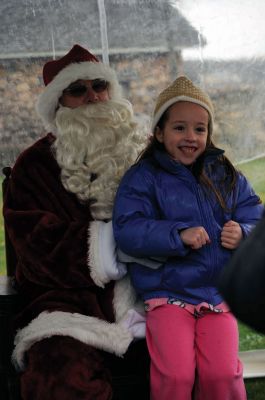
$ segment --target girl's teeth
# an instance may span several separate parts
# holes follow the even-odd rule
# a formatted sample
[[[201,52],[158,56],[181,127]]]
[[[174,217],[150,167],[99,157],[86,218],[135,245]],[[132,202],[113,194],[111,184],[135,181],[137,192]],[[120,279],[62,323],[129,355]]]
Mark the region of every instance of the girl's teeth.
[[[192,148],[184,147],[183,149],[185,152],[192,153],[194,152],[194,148]]]

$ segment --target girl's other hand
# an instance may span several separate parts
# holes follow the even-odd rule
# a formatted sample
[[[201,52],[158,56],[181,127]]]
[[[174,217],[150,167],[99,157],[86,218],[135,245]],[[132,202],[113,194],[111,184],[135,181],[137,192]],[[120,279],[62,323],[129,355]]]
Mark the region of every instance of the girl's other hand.
[[[236,249],[242,239],[243,235],[241,227],[238,223],[232,220],[230,220],[224,224],[221,234],[221,242],[222,246],[228,249]]]
[[[194,227],[183,230],[180,232],[180,236],[184,244],[191,247],[193,249],[198,249],[205,245],[210,243],[211,242],[209,237],[208,234],[204,228],[205,227],[198,226],[200,227]]]

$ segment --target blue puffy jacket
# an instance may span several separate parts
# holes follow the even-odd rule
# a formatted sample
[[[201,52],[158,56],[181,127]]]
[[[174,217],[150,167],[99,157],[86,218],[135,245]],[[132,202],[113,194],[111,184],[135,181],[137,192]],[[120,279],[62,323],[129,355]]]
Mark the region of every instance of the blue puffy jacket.
[[[163,257],[165,261],[159,268],[153,269],[135,262],[129,264],[129,270],[133,284],[138,294],[145,300],[159,297],[174,297],[192,304],[197,304],[204,301],[216,306],[223,300],[216,287],[218,275],[231,256],[231,251],[221,246],[220,238],[223,225],[231,219],[239,223],[242,229],[244,237],[248,235],[253,226],[261,217],[263,208],[258,197],[242,174],[238,174],[236,187],[227,201],[228,206],[233,211],[224,211],[218,203],[214,194],[206,194],[202,186],[188,168],[173,160],[164,152],[155,150],[153,157],[142,160],[131,168],[123,178],[117,193],[114,207],[113,222],[114,235],[118,246],[123,252],[135,257]],[[198,226],[204,226],[212,242],[198,250],[194,250],[184,245],[179,235],[180,230]],[[218,161],[216,156],[212,156],[205,160],[205,170],[210,179],[215,182],[221,179],[224,173],[224,166]],[[218,163],[218,168],[213,167]]]

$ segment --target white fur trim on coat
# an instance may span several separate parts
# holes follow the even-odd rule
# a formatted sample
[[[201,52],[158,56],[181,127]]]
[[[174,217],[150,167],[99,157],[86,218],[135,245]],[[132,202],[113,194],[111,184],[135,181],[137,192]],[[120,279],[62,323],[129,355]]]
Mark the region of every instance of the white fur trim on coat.
[[[46,128],[52,132],[57,132],[54,123],[55,115],[59,100],[62,94],[63,90],[67,88],[72,83],[80,79],[88,79],[90,80],[102,78],[108,81],[110,85],[109,93],[111,99],[116,100],[120,99],[122,95],[121,86],[119,85],[115,71],[107,65],[100,62],[83,62],[79,63],[74,63],[69,65],[59,72],[51,82],[47,85],[42,93],[39,97],[36,107],[38,113],[42,119]]]
[[[112,280],[120,280],[127,272],[126,264],[118,261],[117,258],[116,244],[114,239],[112,227],[112,221],[107,222],[99,221],[94,221],[90,223],[89,230],[89,245],[88,264],[90,268],[90,273],[92,278],[97,286],[104,288],[105,284]]]
[[[80,314],[57,311],[58,312],[43,312],[27,326],[19,331],[15,338],[15,348],[12,357],[15,366],[20,370],[24,370],[24,354],[33,344],[43,339],[56,335],[65,336],[69,336],[89,345],[106,351],[110,351],[119,356],[125,353],[129,345],[133,338],[129,331],[121,325],[113,323],[112,324],[94,317],[85,316]]]
[[[26,326],[17,332],[15,339],[15,347],[12,356],[12,360],[15,366],[19,369],[24,369],[24,357],[25,353],[33,344],[37,342],[55,335],[68,336],[72,337],[84,343],[99,349],[113,353],[121,357],[127,350],[129,345],[135,337],[139,338],[139,329],[135,330],[135,326],[142,322],[143,326],[141,330],[143,336],[145,323],[142,303],[137,305],[135,304],[136,296],[127,276],[115,284],[113,305],[116,319],[116,323],[111,323],[94,317],[86,316],[81,314],[58,311],[50,312],[43,312]],[[142,314],[143,318],[135,318],[135,323],[133,323],[132,313],[136,310]]]

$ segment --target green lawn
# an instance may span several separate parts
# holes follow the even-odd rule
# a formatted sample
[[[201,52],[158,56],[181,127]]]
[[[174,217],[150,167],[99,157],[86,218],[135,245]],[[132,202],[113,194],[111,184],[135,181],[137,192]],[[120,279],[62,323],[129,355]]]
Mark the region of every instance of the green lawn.
[[[263,202],[265,201],[265,176],[264,172],[265,168],[265,157],[261,159],[238,165],[238,169],[242,171],[248,178],[253,186],[254,190],[259,194]],[[240,350],[265,349],[265,335],[259,334],[242,324],[239,324],[240,336]],[[246,385],[248,396],[248,400],[265,400],[265,379],[260,378],[258,379],[250,379],[246,380]],[[0,274],[5,274],[5,265],[4,242],[3,224],[2,213],[0,219]],[[0,202],[2,210],[2,199]],[[2,198],[2,192],[0,195],[0,199]]]
[[[265,201],[265,176],[264,172],[265,168],[265,157],[259,159],[248,162],[243,164],[239,164],[237,167],[249,180],[253,186],[254,190],[259,194],[263,201],[264,203]]]
[[[252,350],[259,349],[265,349],[265,336],[257,333],[241,323],[239,323],[240,343],[240,351]],[[248,397],[248,400],[265,400],[265,378],[257,378],[255,379],[246,379],[245,382]]]

